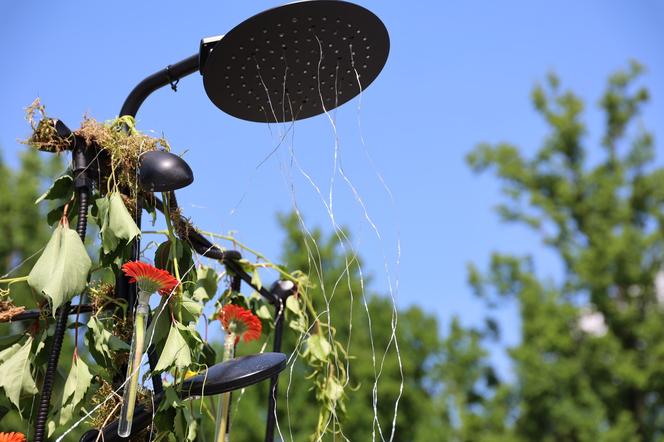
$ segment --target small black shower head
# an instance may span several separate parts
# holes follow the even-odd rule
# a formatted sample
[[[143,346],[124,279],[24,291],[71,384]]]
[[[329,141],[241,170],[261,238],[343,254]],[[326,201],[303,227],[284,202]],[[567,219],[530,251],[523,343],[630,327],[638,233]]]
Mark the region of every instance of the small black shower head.
[[[149,192],[164,192],[173,191],[185,187],[193,182],[193,172],[189,165],[180,157],[169,152],[161,151],[150,151],[141,155],[139,171],[139,180],[142,189]]]
[[[234,28],[213,45],[202,44],[201,65],[205,90],[212,102],[226,113],[245,120],[260,122],[283,122],[311,117],[332,109],[348,101],[366,89],[382,70],[389,52],[389,36],[384,25],[376,15],[361,6],[339,0],[311,0],[292,3],[265,11],[246,20]]]

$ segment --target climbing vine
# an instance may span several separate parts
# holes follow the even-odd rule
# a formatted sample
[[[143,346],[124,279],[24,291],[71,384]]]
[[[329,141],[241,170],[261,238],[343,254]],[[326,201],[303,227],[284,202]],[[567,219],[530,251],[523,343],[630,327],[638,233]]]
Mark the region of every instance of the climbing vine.
[[[86,116],[80,128],[67,137],[58,132],[55,121],[47,117],[43,106],[37,101],[28,108],[28,119],[34,132],[26,142],[33,149],[60,154],[70,149],[74,140],[92,150],[89,220],[96,228],[95,240],[85,245],[72,226],[79,221],[78,201],[75,189],[76,173],[70,167],[35,203],[52,205],[44,221],[53,227],[52,236],[34,262],[20,268],[31,268],[27,274],[0,279],[0,321],[13,323],[11,335],[0,337],[0,404],[17,409],[25,427],[18,429],[29,435],[35,418],[33,404],[46,370],[47,355],[50,350],[56,310],[78,299],[68,323],[75,351],[61,356],[48,418],[48,437],[61,437],[79,426],[102,428],[118,418],[132,329],[132,307],[116,295],[116,281],[120,279],[122,265],[132,257],[132,241],[143,237],[158,238],[141,251],[140,259],[171,273],[179,281],[175,289],[159,298],[145,335],[157,359],[152,371],[144,361],[137,403],[151,410],[154,404],[149,380],[153,375],[164,379],[163,400],[153,409],[153,440],[195,440],[203,419],[214,419],[213,401],[181,399],[179,392],[185,379],[221,361],[207,337],[208,326],[220,328],[215,318],[203,314],[208,306],[216,312],[229,303],[249,309],[262,321],[262,339],[265,343],[274,329],[275,311],[259,293],[263,288],[262,278],[269,271],[278,279],[294,282],[295,292],[283,305],[287,328],[298,337],[298,344],[289,362],[300,356],[307,364],[309,381],[320,408],[318,427],[312,430],[312,439],[318,439],[326,431],[341,431],[328,425],[331,415],[344,411],[347,356],[344,346],[335,339],[334,325],[320,320],[308,275],[297,269],[285,269],[231,236],[199,231],[215,239],[222,250],[237,250],[245,257],[236,261],[239,269],[252,277],[247,290],[238,290],[231,282],[236,275],[230,269],[219,271],[214,263],[197,254],[189,238],[193,225],[179,212],[172,194],[157,195],[141,190],[136,181],[141,155],[152,150],[171,150],[168,141],[138,132],[132,118],[124,117],[102,123]],[[35,318],[23,321],[28,309],[11,299],[14,284],[28,284],[39,309]],[[134,220],[142,204],[156,220],[160,204],[166,229],[141,231]]]

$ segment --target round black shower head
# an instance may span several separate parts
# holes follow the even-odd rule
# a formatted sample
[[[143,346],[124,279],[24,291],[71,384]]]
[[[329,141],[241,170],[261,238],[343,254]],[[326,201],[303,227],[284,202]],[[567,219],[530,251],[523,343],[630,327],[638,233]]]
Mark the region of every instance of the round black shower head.
[[[206,92],[214,104],[226,113],[245,120],[260,122],[281,122],[307,118],[330,110],[350,100],[371,84],[383,68],[389,52],[389,36],[384,25],[376,15],[361,6],[339,0],[309,0],[289,4],[268,10],[252,17],[234,28],[218,41],[209,54],[201,54],[201,68]]]
[[[190,167],[181,157],[166,151],[150,151],[142,154],[139,170],[139,179],[141,187],[146,191],[151,192],[162,192],[173,191],[187,186],[193,182],[193,173]]]

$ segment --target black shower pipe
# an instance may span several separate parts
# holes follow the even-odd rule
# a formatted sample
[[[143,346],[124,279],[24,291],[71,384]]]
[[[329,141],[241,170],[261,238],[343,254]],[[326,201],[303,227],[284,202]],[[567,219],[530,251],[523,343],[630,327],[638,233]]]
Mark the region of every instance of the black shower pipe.
[[[43,380],[35,423],[35,432],[33,442],[43,442],[45,435],[52,389],[64,338],[67,326],[67,321],[71,306],[71,302],[66,302],[56,310],[56,320],[52,346],[48,358],[46,372]],[[74,178],[74,186],[76,190],[79,207],[78,211],[77,232],[80,238],[84,243],[87,226],[89,184],[86,173],[87,162],[84,142],[76,143],[75,137],[72,155],[72,166]]]
[[[135,86],[125,100],[120,111],[120,116],[130,116],[135,118],[143,102],[155,91],[169,84],[175,90],[175,86],[180,79],[197,71],[204,60],[200,59],[209,53],[211,47],[202,42],[200,52],[167,67],[147,77]],[[275,329],[273,345],[273,351],[280,352],[283,332],[283,323],[284,305],[286,297],[295,291],[290,292],[284,297],[275,296],[263,287],[258,288],[251,281],[251,277],[245,272],[237,261],[242,256],[237,252],[225,252],[215,246],[194,228],[189,232],[189,240],[196,251],[204,256],[221,261],[232,272],[272,303],[276,310],[275,319]],[[271,380],[268,403],[265,442],[270,442],[274,441],[274,431],[276,423],[277,383],[278,375],[275,375]],[[118,297],[127,300],[129,306],[133,306],[133,302],[136,298],[136,288],[134,284],[129,284],[127,278],[120,277],[116,286],[116,293]],[[132,255],[137,259],[140,248],[140,240],[136,238],[132,247],[133,251]],[[153,384],[156,383],[154,391],[158,393],[161,389],[161,379],[156,379],[153,375]],[[142,208],[139,201],[136,219],[139,229]],[[157,208],[167,216],[171,216],[166,211],[162,203],[158,199]],[[156,362],[154,357],[149,357],[149,362],[152,370]],[[149,355],[155,354],[149,351]]]
[[[33,320],[38,319],[43,317],[45,313],[43,309],[32,309],[23,311],[6,320],[0,321],[1,322],[12,323],[10,322]],[[88,313],[93,311],[93,304],[78,304],[76,305],[70,305],[68,314],[71,315],[73,314]]]

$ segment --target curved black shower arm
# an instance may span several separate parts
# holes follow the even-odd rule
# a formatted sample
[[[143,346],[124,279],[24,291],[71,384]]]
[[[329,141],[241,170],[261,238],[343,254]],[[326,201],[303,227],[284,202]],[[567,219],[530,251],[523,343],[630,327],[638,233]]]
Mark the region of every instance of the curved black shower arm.
[[[170,84],[173,85],[182,78],[196,72],[199,68],[199,63],[200,55],[197,53],[193,55],[167,67],[147,77],[135,86],[125,100],[120,111],[120,116],[130,116],[135,117],[141,105],[149,95],[160,88]]]
[[[175,91],[175,86],[179,80],[199,70],[204,66],[208,56],[217,42],[223,38],[223,35],[203,38],[200,43],[200,48],[199,52],[164,68],[148,76],[135,86],[124,101],[119,116],[127,116],[135,117],[140,107],[147,97],[155,91],[165,86],[170,85]]]

